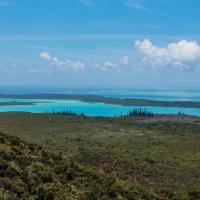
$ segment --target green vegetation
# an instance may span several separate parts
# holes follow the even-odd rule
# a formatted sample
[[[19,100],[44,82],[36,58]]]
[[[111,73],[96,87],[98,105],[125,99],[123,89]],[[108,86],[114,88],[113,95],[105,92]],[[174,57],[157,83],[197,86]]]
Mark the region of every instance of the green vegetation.
[[[0,115],[0,131],[7,135],[13,135],[38,144],[43,147],[37,150],[37,155],[36,160],[39,162],[42,151],[48,152],[49,156],[54,161],[47,165],[55,178],[51,186],[41,181],[40,184],[45,184],[45,191],[51,191],[52,188],[56,188],[55,184],[63,184],[55,172],[54,163],[57,162],[51,154],[52,151],[57,155],[63,154],[61,162],[71,163],[76,166],[73,171],[78,174],[75,180],[64,183],[64,187],[75,184],[76,198],[72,190],[62,191],[63,185],[54,190],[63,193],[67,192],[67,199],[85,199],[80,195],[93,192],[98,196],[93,197],[83,196],[87,199],[167,199],[200,199],[200,175],[199,171],[200,165],[200,119],[196,117],[182,116],[157,116],[153,117],[147,116],[130,116],[115,118],[106,118],[56,114],[4,113]],[[116,192],[114,197],[110,197],[105,188],[105,184],[110,184],[108,176],[112,176],[113,185],[106,186],[107,188],[114,188]],[[22,159],[26,155],[26,149],[20,152]],[[32,166],[36,161],[31,160],[28,164]],[[83,170],[80,178],[79,169]],[[64,173],[60,173],[60,177],[64,177]],[[14,185],[20,183],[13,180]],[[92,174],[88,179],[87,173]],[[22,167],[18,162],[16,166]],[[9,179],[4,177],[1,181]],[[34,157],[30,151],[30,157]],[[13,163],[13,158],[9,162]],[[84,188],[86,184],[89,188]],[[19,162],[15,158],[14,161]],[[59,197],[56,199],[63,199]]]
[[[134,109],[127,114],[128,115],[122,115],[121,113],[121,118],[122,116],[127,117],[140,117],[138,116],[143,117],[152,117],[156,115],[151,112],[150,112],[146,109],[138,108],[140,109]],[[58,112],[53,111],[50,113],[47,112],[46,114],[59,115],[67,116],[76,117],[74,116],[78,117],[78,116],[82,117],[86,117],[86,115],[84,113],[78,114],[74,112],[69,110],[69,112],[67,109],[66,111]],[[99,118],[104,119],[108,117],[106,117],[100,116],[96,116],[96,118]],[[114,117],[116,118],[116,117],[118,118],[119,116]],[[181,115],[181,113],[178,114]]]
[[[129,117],[134,116],[149,117],[153,117],[154,115],[151,111],[150,113],[147,109],[143,109],[141,108],[139,109],[135,109],[129,112],[128,115]]]
[[[75,116],[78,117],[76,116],[80,116],[84,117],[85,116],[84,113],[78,114],[69,110],[69,112],[67,109],[66,111],[58,112],[53,111],[50,113],[48,114],[56,115],[70,116],[73,116],[71,117]],[[49,113],[45,113],[47,114]]]
[[[127,106],[155,106],[174,107],[181,107],[196,108],[200,108],[200,102],[182,101],[157,101],[153,100],[137,99],[129,99],[125,98],[125,99],[108,97],[89,95],[80,95],[60,94],[44,94],[16,95],[6,95],[0,94],[0,98],[10,98],[29,99],[71,99],[83,101],[88,102],[97,102],[109,104],[113,104]]]
[[[90,170],[88,170],[64,158],[59,154],[52,154],[51,152],[45,151],[39,146],[32,143],[25,142],[15,137],[11,137],[1,134],[0,135],[0,200],[14,200],[29,199],[52,200],[56,199],[60,200],[77,199],[83,200],[94,199],[137,199],[144,198],[151,199],[149,198],[157,199],[155,195],[148,193],[144,190],[136,187],[134,188],[125,188],[122,182],[118,181],[114,178],[98,174]]]

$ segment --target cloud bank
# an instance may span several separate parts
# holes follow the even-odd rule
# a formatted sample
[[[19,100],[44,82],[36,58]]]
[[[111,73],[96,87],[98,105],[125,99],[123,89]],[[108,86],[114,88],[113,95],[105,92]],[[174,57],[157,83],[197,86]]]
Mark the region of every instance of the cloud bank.
[[[200,46],[196,43],[198,42],[192,41],[190,42],[186,40],[182,40],[174,43],[169,43],[167,46],[163,47],[158,46],[152,43],[152,41],[148,39],[145,39],[142,41],[139,40],[135,42],[135,46],[138,51],[142,54],[142,59],[145,63],[155,67],[171,67],[177,70],[182,71],[191,71],[198,70],[200,66]]]
[[[79,61],[76,61],[68,59],[64,60],[60,60],[59,58],[52,56],[47,52],[41,52],[39,55],[41,59],[43,59],[47,61],[52,65],[56,67],[57,69],[61,71],[65,71],[67,69],[84,70],[85,66],[85,64]]]
[[[135,48],[139,53],[139,57],[137,53],[131,57],[126,55],[122,57],[113,61],[105,60],[100,63],[96,63],[91,64],[87,71],[93,69],[106,73],[121,73],[126,72],[130,73],[135,70],[143,71],[148,70],[148,71],[165,72],[195,72],[200,71],[200,45],[195,41],[180,40],[180,41],[169,43],[164,46],[160,46],[155,44],[149,39],[142,40],[137,40],[135,43]],[[85,69],[85,63],[69,59],[63,60],[51,55],[47,52],[41,52],[39,56],[42,59],[47,61],[52,66],[56,67],[57,70],[62,71],[69,69],[80,71]],[[134,54],[134,48],[133,51]]]

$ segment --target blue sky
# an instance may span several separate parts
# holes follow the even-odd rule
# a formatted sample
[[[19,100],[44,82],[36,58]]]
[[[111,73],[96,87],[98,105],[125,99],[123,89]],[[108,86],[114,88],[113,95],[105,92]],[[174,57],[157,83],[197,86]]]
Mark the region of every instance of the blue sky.
[[[108,87],[149,88],[198,88],[200,81],[200,0],[194,0],[76,0],[0,0],[0,85],[37,86]]]

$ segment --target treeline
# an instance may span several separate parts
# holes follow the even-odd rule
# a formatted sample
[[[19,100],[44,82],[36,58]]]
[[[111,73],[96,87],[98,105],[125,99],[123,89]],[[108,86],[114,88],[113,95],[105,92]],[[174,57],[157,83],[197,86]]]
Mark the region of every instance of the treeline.
[[[146,109],[138,108],[140,109],[135,109],[129,112],[128,115],[129,116],[135,116],[148,117],[152,117],[155,115],[151,112],[150,112]]]
[[[50,111],[50,114],[55,115],[71,116],[80,116],[85,117],[85,114],[83,113],[78,114],[78,113],[68,110],[60,111],[55,111],[53,109],[51,113]],[[46,114],[49,114],[49,112],[46,112]]]
[[[140,109],[135,109],[131,111],[126,114],[121,113],[120,115],[115,115],[111,117],[113,118],[122,117],[126,116],[125,117],[137,116],[146,117],[153,117],[154,115],[154,113],[150,112],[146,109],[138,108]],[[87,116],[83,113],[77,113],[70,110],[58,111],[51,110],[53,111],[49,114],[55,115],[59,115],[75,117],[85,117]],[[99,116],[94,116],[94,118],[107,118],[109,117]],[[48,112],[45,113],[48,114],[50,113]]]

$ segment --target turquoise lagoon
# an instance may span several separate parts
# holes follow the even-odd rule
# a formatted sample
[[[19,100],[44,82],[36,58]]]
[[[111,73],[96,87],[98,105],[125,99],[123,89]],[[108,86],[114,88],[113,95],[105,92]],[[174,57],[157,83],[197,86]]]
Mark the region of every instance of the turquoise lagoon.
[[[169,107],[147,106],[125,106],[108,104],[92,102],[84,102],[76,100],[44,99],[14,99],[0,98],[0,102],[36,102],[35,105],[18,105],[0,106],[0,112],[16,112],[18,111],[23,112],[42,113],[49,112],[49,113],[53,112],[70,111],[75,112],[78,114],[83,113],[88,116],[115,116],[123,114],[127,114],[130,111],[137,108],[144,108],[151,112],[158,114],[176,114],[179,112],[190,115],[193,115],[200,116],[200,108],[185,108]]]

